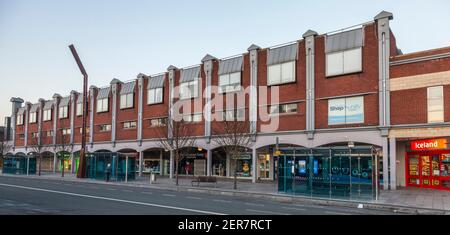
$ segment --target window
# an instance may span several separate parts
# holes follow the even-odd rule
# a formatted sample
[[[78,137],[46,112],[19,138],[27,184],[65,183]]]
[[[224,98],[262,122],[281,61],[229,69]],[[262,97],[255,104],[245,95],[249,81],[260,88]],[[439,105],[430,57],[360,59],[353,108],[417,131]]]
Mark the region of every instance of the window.
[[[43,121],[48,121],[52,120],[52,110],[50,109],[46,110],[44,110],[43,113]]]
[[[198,114],[193,114],[183,115],[183,120],[186,122],[201,122],[202,120],[202,114],[200,113]]]
[[[123,128],[126,129],[132,129],[136,128],[137,124],[136,121],[131,121],[127,122],[123,122]]]
[[[90,132],[90,128],[88,127],[86,127],[86,133],[85,134],[89,133]],[[82,129],[80,126],[79,131],[79,133],[82,134]]]
[[[31,138],[38,138],[39,136],[38,132],[35,132],[31,133]]]
[[[153,104],[162,103],[163,101],[163,88],[156,88],[154,89],[148,89],[148,93],[147,102],[149,104]]]
[[[101,124],[103,125],[99,125],[100,131],[104,132],[109,131],[111,131],[111,124]]]
[[[62,129],[61,132],[62,130],[62,135],[70,135],[71,133],[71,129]]]
[[[105,98],[101,99],[97,99],[97,113],[102,112],[108,112],[109,106],[108,108],[109,104],[109,100],[108,98]]]
[[[230,110],[222,111],[222,120],[231,121],[244,121],[245,109],[233,109],[235,110]]]
[[[197,79],[193,81],[185,82],[181,83],[179,89],[179,98],[182,99],[194,98],[198,97],[198,89],[199,91],[198,83],[198,79],[199,81],[198,77]]]
[[[238,91],[241,89],[241,72],[235,72],[237,73],[224,74],[219,76],[219,93],[231,92]]]
[[[269,114],[272,115],[284,114],[293,113],[297,113],[297,103],[290,103],[292,104],[287,104],[271,105],[269,110]]]
[[[65,118],[69,117],[68,116],[68,106],[62,106],[64,107],[59,107],[59,117],[60,119]]]
[[[427,92],[427,97],[428,117],[428,123],[444,122],[444,103],[443,90],[443,86],[438,86],[434,87],[428,87]]]
[[[49,137],[55,136],[54,135],[54,134],[53,130],[48,130],[50,131],[46,131],[46,136]]]
[[[364,123],[364,99],[363,95],[358,97],[353,97],[336,99],[332,99],[328,100],[328,124],[330,125],[347,124]]]
[[[77,103],[76,106],[76,116],[82,116],[83,114],[83,104],[81,103]]]
[[[17,125],[23,125],[23,123],[24,117],[22,113],[21,115],[17,115]]]
[[[35,117],[37,117],[37,113],[35,112],[30,112],[29,121],[31,123],[36,123],[37,118]]]
[[[274,85],[292,82],[296,81],[295,80],[295,61],[285,62],[287,63],[276,64],[268,66],[268,85]]]
[[[25,137],[25,135],[23,134],[19,134],[19,139],[24,139]]]
[[[134,102],[134,94],[132,93],[128,93],[130,94],[124,94],[120,96],[120,109],[133,108]]]
[[[167,122],[167,118],[158,118],[154,119],[151,119],[150,122],[151,127],[157,127],[166,126]]]
[[[326,54],[326,76],[332,76],[351,73],[358,72],[362,72],[362,49],[360,46],[359,48],[342,51],[334,52]]]

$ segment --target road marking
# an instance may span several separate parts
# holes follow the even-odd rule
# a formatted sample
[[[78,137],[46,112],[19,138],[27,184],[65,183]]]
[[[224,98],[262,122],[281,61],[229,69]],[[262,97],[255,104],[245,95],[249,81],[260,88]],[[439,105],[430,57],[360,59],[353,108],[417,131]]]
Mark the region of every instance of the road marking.
[[[263,204],[251,203],[246,202],[245,204],[247,205],[256,206],[264,207],[264,205]]]
[[[300,208],[285,207],[282,207],[282,209],[294,210],[301,211],[306,211],[306,209]]]
[[[122,190],[124,192],[134,192],[131,190],[124,190],[126,189]]]
[[[213,201],[218,202],[227,203],[231,203],[231,201],[218,199],[214,199]]]
[[[185,211],[201,213],[205,214],[220,215],[226,215],[226,214],[215,212],[200,210],[172,206],[157,204],[140,202],[136,201],[132,201],[114,198],[103,197],[83,194],[72,193],[60,191],[51,190],[38,188],[29,187],[16,185],[4,184],[0,183],[0,186],[10,187],[17,188],[46,192],[66,195],[82,197],[89,198],[104,200],[119,202],[134,204],[141,205],[156,207],[171,209]]]
[[[203,198],[197,197],[187,196],[186,198],[191,199],[200,200]]]
[[[250,209],[246,209],[246,211],[253,212],[261,213],[270,214],[286,215],[290,215],[289,214],[277,212],[269,211],[258,210]]]
[[[161,194],[164,196],[171,197],[175,197],[175,195],[171,194]]]
[[[348,213],[334,212],[330,211],[326,211],[323,213],[327,214],[336,215],[350,215]]]
[[[141,193],[150,195],[154,194],[151,192],[141,192]]]
[[[116,189],[111,188],[107,188],[107,190],[114,191],[116,191]]]

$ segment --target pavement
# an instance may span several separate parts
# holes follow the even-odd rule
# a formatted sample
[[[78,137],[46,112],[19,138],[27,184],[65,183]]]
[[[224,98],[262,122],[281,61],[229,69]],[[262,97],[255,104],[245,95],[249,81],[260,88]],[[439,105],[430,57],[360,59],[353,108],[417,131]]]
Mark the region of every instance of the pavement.
[[[306,204],[321,206],[335,206],[351,208],[356,208],[361,207],[369,209],[380,210],[397,213],[420,214],[445,214],[450,215],[450,192],[425,189],[401,189],[393,191],[381,190],[379,200],[365,201],[355,201],[332,199],[323,199],[300,196],[285,195],[277,192],[276,183],[270,182],[261,182],[254,184],[248,181],[244,180],[239,181],[237,190],[233,190],[233,181],[230,179],[220,179],[217,184],[207,183],[202,183],[199,187],[191,185],[191,178],[179,178],[179,186],[176,186],[173,179],[158,176],[155,182],[150,183],[149,176],[137,177],[137,179],[129,182],[107,182],[89,179],[77,179],[75,175],[66,173],[65,177],[61,177],[60,173],[47,173],[40,176],[34,175],[27,176],[21,175],[10,175],[4,174],[0,176],[21,178],[53,180],[59,181],[91,183],[91,184],[115,186],[128,186],[138,188],[156,189],[179,192],[208,194],[215,197],[222,196],[230,196],[251,198],[260,200],[297,204]]]

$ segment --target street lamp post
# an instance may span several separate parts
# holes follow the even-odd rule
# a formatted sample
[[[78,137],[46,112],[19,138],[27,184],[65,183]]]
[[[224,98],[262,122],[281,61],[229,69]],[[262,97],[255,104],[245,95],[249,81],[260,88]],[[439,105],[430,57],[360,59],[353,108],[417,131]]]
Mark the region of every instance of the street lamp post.
[[[72,43],[69,47],[83,76],[83,98],[82,103],[83,101],[82,110],[83,108],[82,123],[82,127],[81,131],[82,137],[81,146],[80,157],[79,166],[77,174],[77,178],[85,178],[86,176],[86,163],[85,159],[86,149],[86,134],[87,108],[87,92],[88,76],[81,61],[73,44]]]

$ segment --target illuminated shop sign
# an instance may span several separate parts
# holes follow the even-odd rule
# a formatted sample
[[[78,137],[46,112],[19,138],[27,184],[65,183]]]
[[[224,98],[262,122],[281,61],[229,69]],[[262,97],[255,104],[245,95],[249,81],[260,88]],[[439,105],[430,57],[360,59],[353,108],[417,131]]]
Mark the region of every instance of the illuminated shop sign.
[[[412,141],[411,144],[411,150],[427,150],[442,149],[446,149],[447,147],[447,141],[444,137],[443,139],[434,139],[426,140]]]

